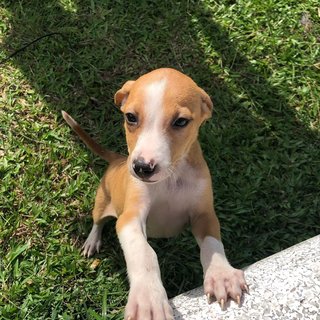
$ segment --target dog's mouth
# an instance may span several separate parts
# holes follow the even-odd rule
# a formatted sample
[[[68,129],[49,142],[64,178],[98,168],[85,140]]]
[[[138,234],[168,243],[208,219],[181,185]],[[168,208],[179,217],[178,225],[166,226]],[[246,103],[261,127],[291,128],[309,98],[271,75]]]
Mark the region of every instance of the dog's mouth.
[[[163,180],[158,180],[146,179],[138,178],[139,180],[147,184],[155,184]]]
[[[151,171],[145,170],[147,171],[140,171],[134,170],[133,166],[130,167],[130,172],[132,176],[141,181],[147,184],[155,184],[160,182],[167,178],[169,176],[169,172],[168,170],[164,170],[157,166]]]

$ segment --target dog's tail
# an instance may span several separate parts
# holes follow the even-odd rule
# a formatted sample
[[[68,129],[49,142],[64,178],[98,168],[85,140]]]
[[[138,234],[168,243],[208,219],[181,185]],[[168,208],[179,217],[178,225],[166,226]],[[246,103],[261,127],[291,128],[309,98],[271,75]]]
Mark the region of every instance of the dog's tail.
[[[62,115],[64,119],[73,130],[93,153],[94,153],[110,163],[111,163],[116,160],[121,159],[125,159],[126,157],[122,155],[105,149],[90,137],[88,133],[83,130],[80,126],[67,112],[63,111],[62,110]]]

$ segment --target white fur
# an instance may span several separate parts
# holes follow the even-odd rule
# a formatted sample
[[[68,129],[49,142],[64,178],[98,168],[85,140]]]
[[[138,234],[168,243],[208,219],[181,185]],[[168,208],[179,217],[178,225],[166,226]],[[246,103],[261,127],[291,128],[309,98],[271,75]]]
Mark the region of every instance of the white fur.
[[[118,236],[126,259],[127,266],[129,278],[131,283],[139,280],[151,273],[156,277],[160,277],[160,273],[156,255],[155,253],[146,240],[141,228],[141,223],[138,219],[134,219],[134,220],[127,224],[121,231]]]
[[[211,264],[220,265],[229,265],[229,263],[226,258],[223,245],[222,242],[210,236],[206,236],[200,244],[200,257],[204,272],[205,273],[210,266]]]
[[[166,89],[166,80],[164,79],[149,84],[145,89],[145,103],[143,107],[144,120],[143,127],[131,156],[131,159],[135,159],[142,156],[146,162],[150,162],[151,159],[162,168],[166,169],[170,163],[170,151],[169,142],[165,133],[162,128],[164,116],[162,107],[164,94]]]
[[[210,236],[206,236],[202,241],[198,241],[201,250],[200,255],[204,273],[204,290],[206,295],[213,296],[219,301],[223,300],[225,303],[230,295],[234,300],[239,301],[242,294],[242,290],[245,289],[246,284],[243,271],[235,269],[231,266],[226,258],[222,242]]]
[[[131,181],[140,192],[141,198],[141,203],[143,203],[143,210],[140,210],[140,218],[142,222],[143,231],[145,235],[152,238],[167,237],[175,236],[188,224],[198,205],[199,198],[201,198],[202,194],[209,186],[207,180],[200,176],[197,170],[190,166],[185,159],[182,159],[172,171],[170,176],[163,180],[155,184],[147,184],[137,179],[131,177]]]
[[[182,230],[186,224],[188,224],[193,213],[198,204],[199,198],[207,187],[206,180],[198,176],[196,171],[183,159],[175,169],[170,177],[156,184],[148,185],[147,186],[151,200],[151,206],[147,221],[147,235],[150,237],[169,237],[177,235]]]
[[[151,319],[152,314],[154,319],[173,319],[172,312],[166,293],[161,281],[160,271],[156,254],[147,241],[142,231],[141,225],[143,222],[138,219],[134,219],[123,228],[118,235],[126,260],[128,274],[130,282],[130,289],[128,301],[126,308],[125,318],[135,319],[135,315],[139,313],[139,319]]]

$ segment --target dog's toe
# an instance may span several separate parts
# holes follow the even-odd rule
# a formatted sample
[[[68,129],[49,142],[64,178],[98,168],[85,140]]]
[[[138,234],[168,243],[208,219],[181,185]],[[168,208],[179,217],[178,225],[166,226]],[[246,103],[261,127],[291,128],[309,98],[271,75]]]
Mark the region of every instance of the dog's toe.
[[[99,252],[102,244],[101,237],[101,235],[102,227],[94,224],[90,233],[83,246],[82,247],[82,255],[86,257],[88,257],[92,256],[95,252]]]
[[[160,282],[156,278],[149,281],[140,282],[131,287],[129,293],[128,302],[125,311],[125,319],[136,320],[174,320],[172,307],[170,305],[165,291],[163,287]]]
[[[204,289],[209,302],[212,295],[214,296],[219,303],[223,310],[229,297],[233,299],[239,306],[240,304],[243,291],[246,292],[248,287],[245,281],[244,274],[242,270],[233,269],[230,265],[229,267],[219,269],[219,268],[208,270],[205,277],[204,285]]]
[[[82,255],[85,257],[90,257],[96,252],[100,253],[99,252],[101,247],[101,242],[100,240],[92,241],[88,238],[86,242],[84,244],[82,248]]]

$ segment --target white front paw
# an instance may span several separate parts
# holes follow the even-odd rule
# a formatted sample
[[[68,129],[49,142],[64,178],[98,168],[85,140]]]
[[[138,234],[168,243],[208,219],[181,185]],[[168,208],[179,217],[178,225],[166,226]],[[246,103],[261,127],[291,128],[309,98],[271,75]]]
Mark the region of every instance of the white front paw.
[[[173,320],[173,312],[168,300],[166,293],[162,285],[158,280],[152,281],[145,279],[144,281],[140,281],[132,284],[130,290],[127,304],[125,310],[125,320]]]
[[[221,305],[222,310],[224,308],[224,304],[230,296],[234,300],[239,304],[243,291],[248,291],[248,287],[245,280],[243,271],[234,268],[226,263],[227,264],[217,265],[211,264],[207,270],[205,274],[204,283],[204,291],[210,301],[210,297],[214,296]]]

